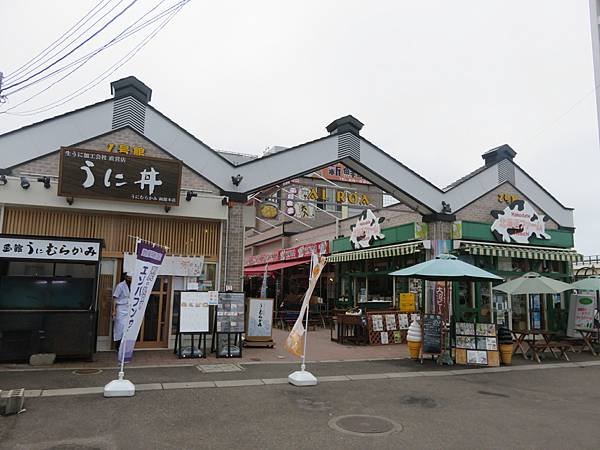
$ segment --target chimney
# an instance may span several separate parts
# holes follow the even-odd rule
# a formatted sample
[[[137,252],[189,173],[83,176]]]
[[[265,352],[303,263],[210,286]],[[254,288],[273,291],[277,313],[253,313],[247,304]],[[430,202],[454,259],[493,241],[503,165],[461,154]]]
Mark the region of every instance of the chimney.
[[[507,159],[512,161],[516,155],[516,152],[507,144],[505,144],[487,151],[482,156],[485,162],[485,166],[489,167],[503,160]]]
[[[112,82],[111,83],[111,92],[116,100],[118,99],[130,96],[133,97],[144,104],[148,104],[151,100],[152,90],[142,82],[133,76],[131,76]]]
[[[357,119],[351,115],[349,115],[335,120],[329,124],[326,129],[331,135],[336,134],[340,134],[348,132],[359,135],[362,128],[364,124]]]

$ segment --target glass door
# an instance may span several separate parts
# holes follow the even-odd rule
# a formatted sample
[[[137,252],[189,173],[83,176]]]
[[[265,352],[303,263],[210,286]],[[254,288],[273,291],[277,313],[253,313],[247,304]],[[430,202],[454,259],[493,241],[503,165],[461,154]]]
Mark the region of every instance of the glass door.
[[[168,348],[168,330],[170,306],[171,276],[158,276],[155,283],[147,305],[144,317],[138,337],[136,345],[137,348]]]

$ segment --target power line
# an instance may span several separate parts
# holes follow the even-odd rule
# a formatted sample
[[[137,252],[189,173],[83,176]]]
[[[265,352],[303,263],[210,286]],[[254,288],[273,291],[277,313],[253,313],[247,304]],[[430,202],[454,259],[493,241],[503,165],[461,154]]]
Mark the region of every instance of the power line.
[[[98,13],[108,5],[103,5],[99,10],[94,12],[94,10],[103,4],[107,0],[101,0],[83,17],[76,23],[58,38],[34,57],[11,73],[7,74],[6,80],[11,80],[16,77],[50,52],[67,39]]]
[[[7,90],[26,82],[46,71],[75,52],[76,51],[99,34],[137,2],[137,0],[132,0],[127,6],[114,17],[111,19],[99,29],[81,43],[60,58],[41,70],[26,78],[22,80],[12,84],[4,89]]]
[[[90,82],[68,95],[44,107],[29,111],[18,113],[9,113],[7,110],[0,113],[7,113],[12,115],[23,116],[33,115],[53,109],[62,105],[87,92],[112,74],[125,64],[132,58],[160,32],[167,24],[183,7],[189,0],[183,0],[181,5],[175,10],[152,32],[145,38],[133,49],[116,63],[104,72]]]
[[[99,53],[121,41],[129,37],[158,20],[180,6],[183,6],[188,0],[183,0],[149,19],[136,27],[134,26],[159,6],[167,0],[161,0],[155,7],[148,11],[131,25],[125,28],[121,33],[99,48],[51,73],[46,75],[39,80],[37,80],[28,85],[22,86],[11,93],[13,95],[21,90],[25,89],[36,83],[52,77],[74,65],[79,64],[77,67],[59,79],[49,85],[35,94],[3,111],[0,111],[0,113],[6,113],[26,103],[42,94],[69,76],[84,65],[91,59]],[[45,106],[26,111],[26,114],[48,107]]]

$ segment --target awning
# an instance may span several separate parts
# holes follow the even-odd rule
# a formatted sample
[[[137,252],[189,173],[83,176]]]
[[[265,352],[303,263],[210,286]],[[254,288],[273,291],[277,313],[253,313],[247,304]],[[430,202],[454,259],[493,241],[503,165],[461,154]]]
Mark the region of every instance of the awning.
[[[301,259],[289,261],[285,261],[263,265],[253,266],[249,266],[244,268],[244,276],[251,276],[265,273],[265,268],[268,272],[272,272],[277,270],[286,268],[291,267],[302,264],[310,263],[310,258],[305,259]]]
[[[422,247],[422,242],[415,242],[392,245],[383,247],[363,249],[347,252],[333,254],[327,258],[328,262],[344,262],[358,260],[382,258],[411,254],[419,251]]]
[[[460,241],[460,248],[473,255],[497,256],[517,258],[575,262],[582,260],[582,255],[578,254],[575,250],[559,249],[553,248],[521,246],[502,244],[490,244],[478,242]]]

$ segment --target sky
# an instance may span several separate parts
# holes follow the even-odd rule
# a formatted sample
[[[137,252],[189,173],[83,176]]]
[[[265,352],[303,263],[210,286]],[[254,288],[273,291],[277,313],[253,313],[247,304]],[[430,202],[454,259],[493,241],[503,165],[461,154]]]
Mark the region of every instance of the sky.
[[[483,164],[481,153],[507,142],[517,153],[515,161],[566,206],[575,208],[576,249],[585,255],[600,254],[597,176],[600,160],[588,0],[453,0],[408,1],[306,0],[299,2],[266,0],[215,2],[192,0],[124,66],[115,65],[147,35],[145,30],[97,55],[65,80],[57,83],[42,94],[8,112],[26,115],[0,114],[0,134],[110,97],[110,81],[133,74],[153,89],[152,105],[213,148],[258,155],[272,145],[293,146],[326,135],[325,126],[338,117],[351,114],[366,124],[360,134],[441,188]],[[2,2],[3,23],[0,29],[0,70],[7,76],[36,55],[92,9],[99,0],[25,0],[17,2]],[[160,0],[138,0],[127,12],[84,47],[93,50],[119,34]],[[10,95],[0,111],[16,105],[49,85],[41,83]],[[47,111],[42,109],[97,78],[100,83],[71,101]],[[131,1],[109,0],[117,12]],[[169,0],[160,3],[158,11],[177,2]]]

